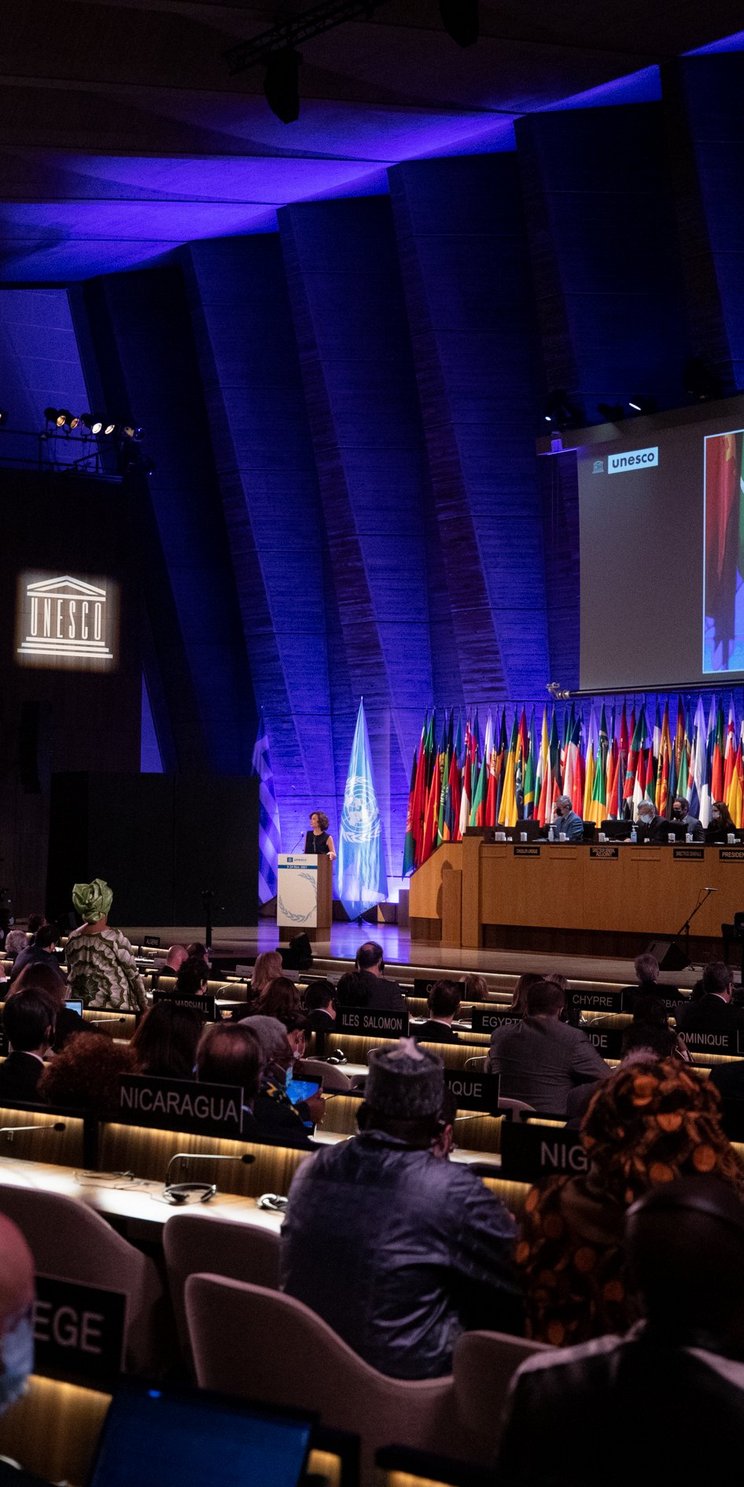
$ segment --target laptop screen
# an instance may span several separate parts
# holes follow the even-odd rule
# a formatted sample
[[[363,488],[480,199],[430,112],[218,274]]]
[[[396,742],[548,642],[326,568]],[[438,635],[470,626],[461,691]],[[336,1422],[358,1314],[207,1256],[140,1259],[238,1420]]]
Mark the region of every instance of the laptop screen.
[[[89,1480],[89,1487],[211,1487],[298,1487],[308,1455],[312,1425],[311,1417],[234,1400],[204,1392],[154,1387],[127,1379],[116,1390],[105,1420]]]

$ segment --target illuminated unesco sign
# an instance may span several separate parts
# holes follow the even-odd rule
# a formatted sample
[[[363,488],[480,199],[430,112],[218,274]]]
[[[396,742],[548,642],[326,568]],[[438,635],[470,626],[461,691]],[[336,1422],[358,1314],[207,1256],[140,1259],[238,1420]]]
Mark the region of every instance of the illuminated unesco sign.
[[[67,575],[52,576],[24,573],[19,580],[16,653],[20,664],[72,667],[76,669],[111,668],[114,662],[114,647],[118,617],[118,586],[105,579],[92,581]]]

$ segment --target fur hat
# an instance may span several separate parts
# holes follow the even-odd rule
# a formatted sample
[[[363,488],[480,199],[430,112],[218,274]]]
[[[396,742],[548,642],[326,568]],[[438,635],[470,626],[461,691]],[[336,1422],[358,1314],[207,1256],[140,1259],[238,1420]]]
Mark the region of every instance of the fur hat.
[[[380,1114],[396,1120],[411,1120],[438,1115],[442,1108],[444,1093],[443,1063],[437,1056],[422,1048],[411,1038],[402,1038],[390,1048],[373,1050],[369,1056],[369,1071],[365,1093],[365,1100],[369,1107]]]

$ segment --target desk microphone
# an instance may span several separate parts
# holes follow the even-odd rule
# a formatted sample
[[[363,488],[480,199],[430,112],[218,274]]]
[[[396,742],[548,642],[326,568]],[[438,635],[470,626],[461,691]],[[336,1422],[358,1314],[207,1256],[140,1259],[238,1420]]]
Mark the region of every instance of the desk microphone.
[[[95,1018],[86,1018],[85,1020],[92,1025],[107,1025],[111,1026],[117,1023],[121,1024],[125,1023],[126,1019],[123,1015],[117,1018],[109,1016],[105,1017]]]
[[[12,1137],[15,1133],[24,1132],[36,1132],[49,1131],[62,1132],[66,1130],[66,1123],[61,1121],[43,1125],[38,1125],[32,1124],[0,1127],[0,1136],[6,1135]]]
[[[256,1159],[252,1154],[235,1155],[183,1152],[177,1152],[169,1161],[164,1181],[164,1198],[169,1202],[177,1205],[186,1204],[191,1193],[200,1193],[199,1201],[205,1203],[215,1196],[218,1186],[214,1183],[188,1183],[173,1184],[170,1180],[171,1169],[176,1161],[183,1160],[240,1162],[245,1165],[252,1165]]]
[[[709,894],[716,892],[718,889],[712,886],[706,886],[704,891]]]

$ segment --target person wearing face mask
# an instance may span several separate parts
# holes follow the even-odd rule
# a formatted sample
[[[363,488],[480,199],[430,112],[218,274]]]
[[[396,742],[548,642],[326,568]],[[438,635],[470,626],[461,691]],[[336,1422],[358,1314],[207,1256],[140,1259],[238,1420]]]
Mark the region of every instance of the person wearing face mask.
[[[565,794],[556,799],[554,806],[554,819],[552,831],[555,837],[564,836],[571,842],[583,842],[584,825],[580,816],[573,810],[571,798]]]
[[[653,802],[648,799],[644,799],[638,804],[635,823],[639,833],[639,839],[655,843],[666,842],[668,833],[668,822],[656,813]]]
[[[0,1416],[24,1393],[27,1380],[33,1369],[34,1353],[33,1326],[34,1286],[34,1261],[26,1241],[17,1226],[0,1214],[0,1253],[2,1260],[0,1267]],[[18,1487],[37,1481],[0,1460],[0,1487],[11,1483]]]
[[[704,841],[704,835],[703,828],[700,820],[689,813],[689,800],[682,796],[675,796],[672,806],[672,820],[684,824],[686,832],[691,835],[693,841]]]
[[[711,804],[710,822],[705,831],[705,839],[707,843],[725,843],[728,835],[736,833],[736,828],[728,807],[725,802],[716,801]]]

